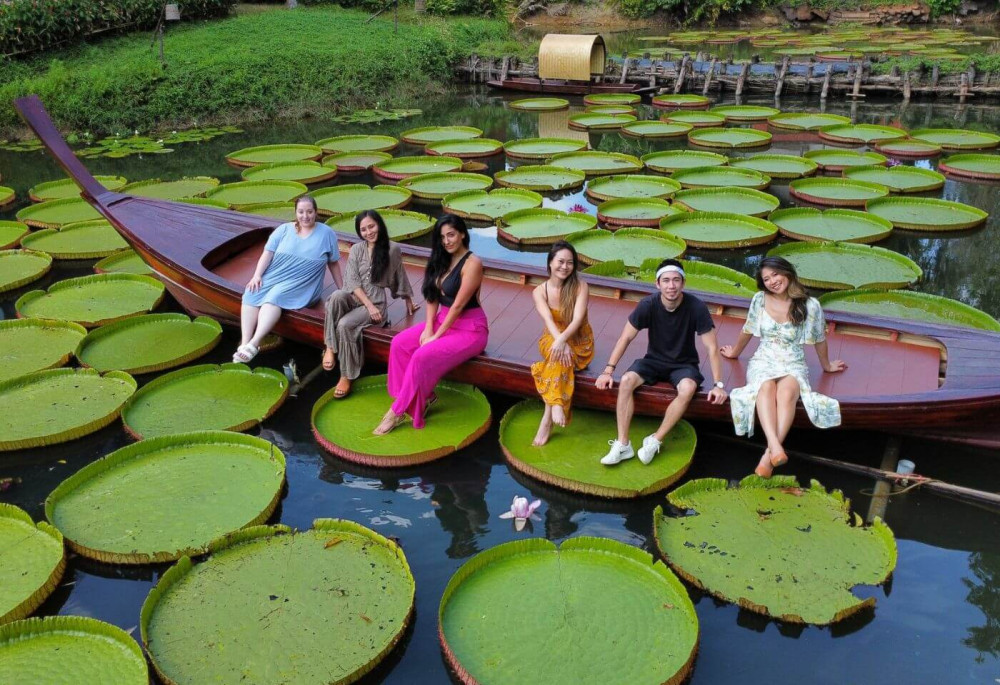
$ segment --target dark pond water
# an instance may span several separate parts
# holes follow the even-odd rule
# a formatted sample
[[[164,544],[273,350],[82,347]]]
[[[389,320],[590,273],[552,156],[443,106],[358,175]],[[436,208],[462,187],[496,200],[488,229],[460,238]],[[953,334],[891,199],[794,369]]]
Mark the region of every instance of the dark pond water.
[[[899,563],[889,585],[858,589],[858,595],[877,597],[877,609],[831,628],[802,627],[770,621],[691,590],[701,623],[701,644],[692,683],[852,682],[991,683],[1000,678],[1000,546],[997,513],[916,490],[891,499],[885,517],[899,540]],[[456,569],[477,552],[522,536],[543,536],[558,541],[576,535],[607,536],[654,552],[651,515],[662,495],[624,504],[588,499],[546,488],[510,472],[499,450],[495,428],[473,446],[434,464],[399,472],[363,470],[326,455],[310,437],[309,416],[312,405],[336,378],[322,377],[286,403],[257,433],[279,445],[288,458],[288,491],[273,520],[303,528],[320,516],[352,519],[400,539],[418,583],[415,627],[385,665],[365,681],[397,684],[450,682],[437,642],[436,612],[443,588]],[[251,144],[312,141],[345,132],[395,133],[414,126],[446,123],[474,125],[500,140],[566,134],[566,113],[535,115],[506,110],[499,95],[472,91],[426,103],[424,116],[378,125],[338,126],[316,121],[270,125],[205,143],[178,146],[174,154],[86,161],[93,172],[122,174],[132,180],[205,174],[238,181],[238,173],[223,162],[224,153]],[[945,236],[899,233],[884,244],[917,260],[926,274],[918,289],[959,299],[1000,316],[1000,256],[995,248],[998,226],[993,218],[983,230]],[[128,629],[137,626],[140,603],[166,567],[124,568],[73,558],[62,585],[39,613],[91,615]],[[55,486],[78,469],[128,442],[119,424],[83,439],[51,448],[2,454],[0,476],[18,476],[22,481],[0,497],[42,519],[44,499]],[[1000,108],[911,103],[907,109],[887,103],[830,103],[827,111],[851,115],[861,122],[1000,130]],[[1000,474],[994,454],[905,439],[901,455],[916,462],[920,473],[986,490],[1000,491]],[[699,444],[689,478],[712,476],[737,479],[750,472],[760,451],[712,438],[725,426],[698,425]],[[878,467],[886,437],[868,433],[798,433],[792,436],[790,447]],[[872,481],[798,461],[787,470],[805,482],[814,477],[828,487],[842,489],[862,516],[868,511]],[[58,178],[57,169],[41,154],[0,154],[0,175],[21,193],[37,182]],[[938,196],[970,203],[1000,216],[1000,196],[994,186],[950,181]],[[543,499],[542,521],[520,534],[499,517],[516,493]],[[476,229],[474,249],[481,254],[541,264],[540,254],[519,253],[498,244],[491,228]],[[589,138],[593,148],[638,154],[682,145],[638,142],[613,134]],[[276,369],[293,356],[304,372],[319,363],[319,351],[291,344],[258,359]],[[764,249],[692,255],[750,271]],[[91,273],[91,263],[59,263],[37,288],[63,278]],[[595,211],[581,193],[547,198],[545,204],[566,209],[578,204]],[[221,346],[201,362],[226,362],[236,341],[229,330]],[[817,142],[771,147],[771,152],[797,154],[822,145]],[[513,400],[495,395],[491,399],[496,423]],[[13,317],[15,293],[0,295],[2,317]],[[816,104],[788,99],[780,104],[788,111],[814,110]],[[787,186],[779,184],[770,189],[788,205]],[[504,160],[490,161],[493,172]]]

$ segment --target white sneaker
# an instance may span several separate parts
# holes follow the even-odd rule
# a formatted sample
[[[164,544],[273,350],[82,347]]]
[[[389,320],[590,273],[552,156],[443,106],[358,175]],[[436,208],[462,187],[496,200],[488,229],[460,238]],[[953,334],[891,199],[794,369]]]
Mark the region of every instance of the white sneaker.
[[[623,461],[631,458],[635,456],[634,451],[630,443],[623,444],[616,439],[609,441],[610,449],[608,453],[599,462],[604,465],[615,465]]]
[[[642,446],[638,451],[638,459],[645,465],[650,464],[654,457],[661,450],[662,442],[656,439],[654,435],[644,437]]]

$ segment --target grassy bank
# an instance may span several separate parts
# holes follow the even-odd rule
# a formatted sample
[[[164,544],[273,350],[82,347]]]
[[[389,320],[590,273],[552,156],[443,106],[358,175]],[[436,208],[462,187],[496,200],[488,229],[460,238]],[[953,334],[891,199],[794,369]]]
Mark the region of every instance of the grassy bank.
[[[27,62],[0,63],[0,136],[20,130],[20,122],[11,104],[13,98],[34,92],[40,96],[60,127],[98,134],[214,123],[234,123],[283,117],[328,116],[361,107],[407,106],[417,96],[447,87],[453,63],[485,45],[510,39],[508,25],[498,20],[463,18],[424,18],[401,11],[398,34],[394,32],[391,15],[366,24],[369,13],[333,7],[317,7],[244,14],[223,20],[169,28],[165,42],[167,68],[162,67],[146,33],[114,38],[55,53]]]

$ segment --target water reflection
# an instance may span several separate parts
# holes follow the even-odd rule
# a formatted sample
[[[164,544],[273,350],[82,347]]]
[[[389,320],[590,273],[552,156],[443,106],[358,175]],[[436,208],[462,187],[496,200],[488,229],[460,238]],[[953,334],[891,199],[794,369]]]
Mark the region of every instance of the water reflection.
[[[976,662],[983,663],[988,655],[995,659],[1000,657],[1000,555],[988,553],[975,552],[969,556],[969,570],[973,573],[973,578],[966,577],[961,580],[969,589],[966,600],[980,609],[985,616],[986,622],[983,626],[969,627],[968,637],[963,640],[963,644],[977,651]]]

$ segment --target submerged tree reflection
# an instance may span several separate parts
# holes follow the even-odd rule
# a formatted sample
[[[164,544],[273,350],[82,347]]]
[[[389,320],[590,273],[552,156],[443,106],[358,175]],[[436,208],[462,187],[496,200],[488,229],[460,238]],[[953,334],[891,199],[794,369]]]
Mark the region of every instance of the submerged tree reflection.
[[[983,663],[987,654],[1000,659],[1000,554],[992,554],[974,551],[970,556],[970,568],[975,578],[963,578],[962,582],[970,589],[966,600],[980,609],[986,617],[986,623],[982,626],[968,628],[968,636],[961,642],[977,651],[976,663]]]

